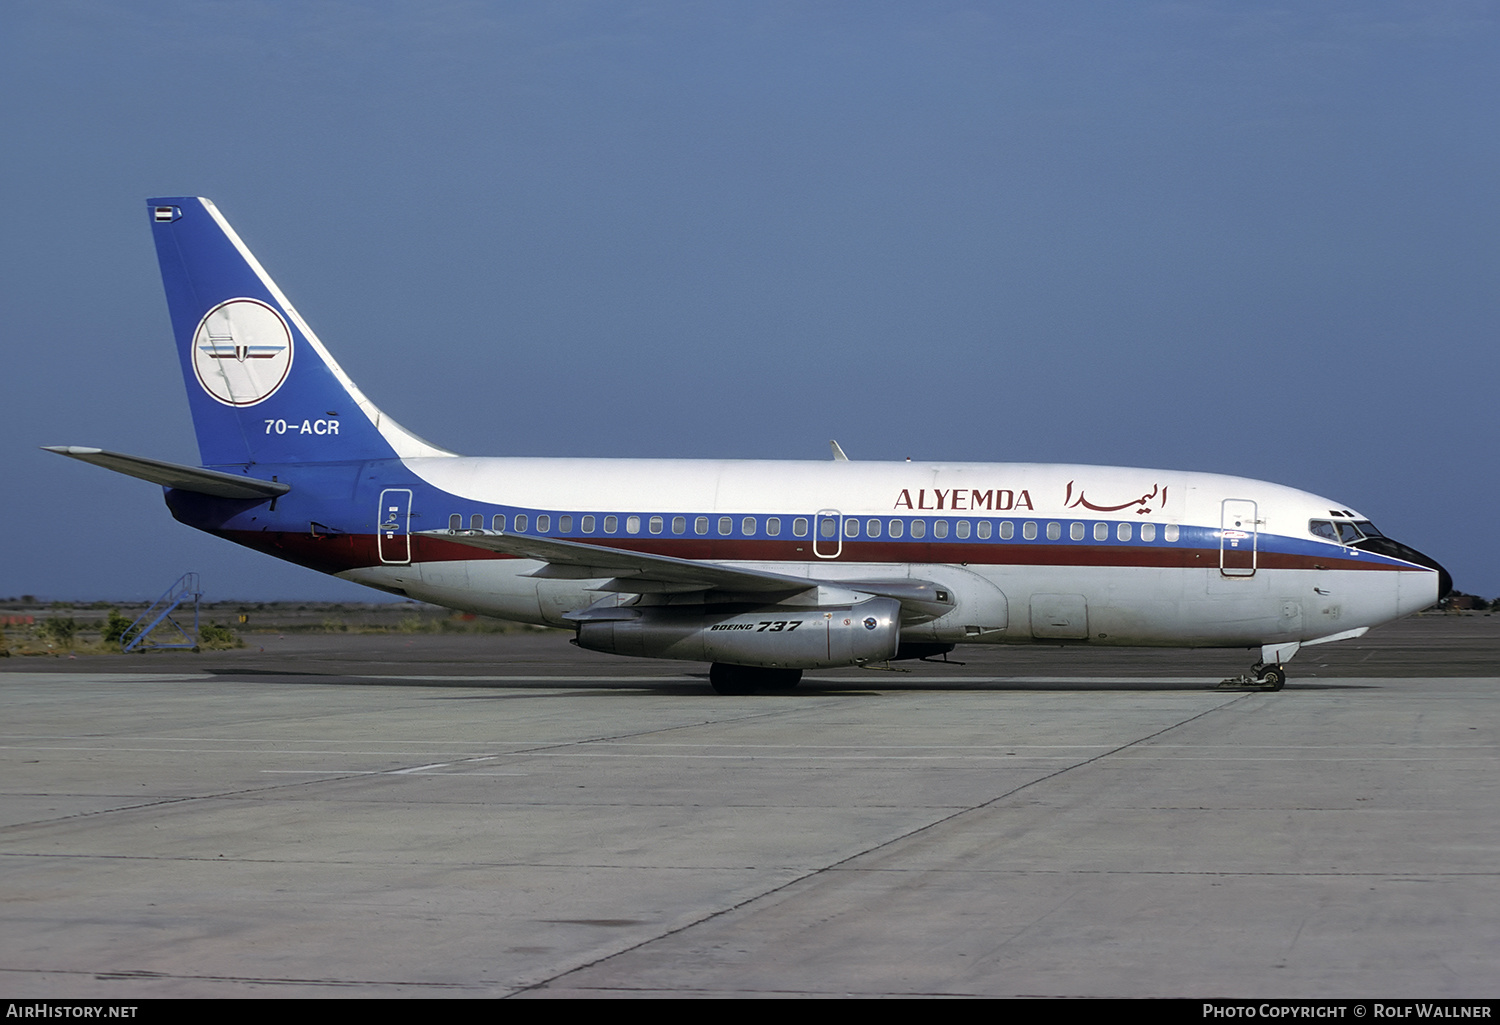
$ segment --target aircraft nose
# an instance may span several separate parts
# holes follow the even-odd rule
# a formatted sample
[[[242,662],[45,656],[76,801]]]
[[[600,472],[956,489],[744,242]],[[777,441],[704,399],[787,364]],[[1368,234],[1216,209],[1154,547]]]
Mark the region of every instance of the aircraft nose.
[[[1356,547],[1432,569],[1437,573],[1437,592],[1434,598],[1406,611],[1416,611],[1434,601],[1440,601],[1453,591],[1453,582],[1451,574],[1434,559],[1406,545],[1384,536],[1366,538],[1356,543]]]
[[[1451,574],[1440,564],[1434,559],[1406,546],[1401,546],[1405,551],[1407,560],[1421,565],[1425,565],[1437,571],[1438,577],[1438,585],[1437,600],[1441,600],[1453,591],[1453,580]]]
[[[1441,600],[1453,591],[1453,580],[1451,574],[1439,563],[1434,559],[1406,545],[1396,542],[1396,546],[1399,550],[1397,557],[1416,564],[1426,566],[1436,571],[1438,575],[1436,600]]]

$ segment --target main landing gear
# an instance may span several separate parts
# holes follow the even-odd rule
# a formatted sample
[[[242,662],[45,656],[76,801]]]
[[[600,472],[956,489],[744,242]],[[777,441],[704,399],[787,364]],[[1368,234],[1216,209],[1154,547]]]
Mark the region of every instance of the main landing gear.
[[[711,665],[709,677],[713,690],[722,695],[742,695],[762,691],[788,690],[797,686],[802,676],[802,669],[783,669],[755,667],[718,663]]]

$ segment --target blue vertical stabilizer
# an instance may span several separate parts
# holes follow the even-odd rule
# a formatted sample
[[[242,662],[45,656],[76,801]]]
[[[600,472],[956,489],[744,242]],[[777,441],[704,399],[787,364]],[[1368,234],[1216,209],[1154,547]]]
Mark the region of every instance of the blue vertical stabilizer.
[[[198,197],[168,197],[147,200],[167,299],[204,466],[337,461],[452,455],[422,441],[385,417],[355,386],[211,202]]]

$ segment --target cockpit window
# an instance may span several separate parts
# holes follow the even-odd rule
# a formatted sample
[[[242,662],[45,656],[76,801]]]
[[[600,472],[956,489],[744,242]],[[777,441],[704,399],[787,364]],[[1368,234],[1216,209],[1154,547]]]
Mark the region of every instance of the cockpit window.
[[[1353,545],[1365,538],[1376,538],[1385,536],[1369,521],[1343,521],[1309,520],[1309,531],[1316,536],[1347,545]]]

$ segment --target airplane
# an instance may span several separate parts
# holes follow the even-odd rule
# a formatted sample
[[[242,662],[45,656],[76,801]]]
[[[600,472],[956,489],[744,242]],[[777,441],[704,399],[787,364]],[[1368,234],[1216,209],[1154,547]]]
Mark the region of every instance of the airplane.
[[[146,201],[202,461],[194,467],[89,447],[47,446],[54,452],[159,484],[176,520],[241,545],[392,594],[506,620],[572,628],[576,645],[598,652],[709,663],[712,689],[729,695],[793,688],[807,669],[886,666],[894,660],[945,657],[960,643],[1250,648],[1259,654],[1249,673],[1226,684],[1280,691],[1299,648],[1350,638],[1431,605],[1451,590],[1451,576],[1438,562],[1383,534],[1346,504],[1277,484],[1208,473],[1081,465],[850,461],[835,441],[831,461],[464,457],[426,442],[388,417],[356,386],[221,214],[207,198],[166,197]]]

